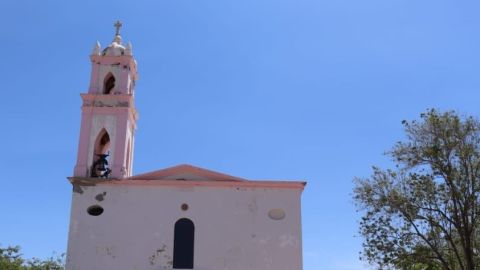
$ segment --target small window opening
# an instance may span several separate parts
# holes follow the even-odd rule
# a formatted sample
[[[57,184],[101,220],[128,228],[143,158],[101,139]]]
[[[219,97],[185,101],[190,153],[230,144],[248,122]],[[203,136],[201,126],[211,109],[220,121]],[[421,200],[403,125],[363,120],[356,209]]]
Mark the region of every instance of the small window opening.
[[[92,205],[94,206],[90,206],[87,210],[87,213],[90,215],[94,216],[98,216],[102,214],[104,211],[104,210],[101,206],[97,205]]]
[[[106,77],[104,83],[104,87],[103,94],[110,94],[113,89],[115,85],[115,78],[110,72]]]
[[[194,259],[194,230],[195,230],[193,222],[190,219],[184,218],[178,220],[175,224],[174,233],[174,239],[173,262],[173,269],[193,269]]]

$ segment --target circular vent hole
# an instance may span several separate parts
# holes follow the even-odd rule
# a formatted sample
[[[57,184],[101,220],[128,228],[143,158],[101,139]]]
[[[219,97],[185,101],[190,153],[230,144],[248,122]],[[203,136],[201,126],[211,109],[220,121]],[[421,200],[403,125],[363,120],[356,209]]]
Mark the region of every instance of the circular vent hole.
[[[93,216],[97,216],[101,215],[104,211],[104,210],[101,206],[97,205],[93,205],[95,206],[90,206],[87,210],[88,214]]]

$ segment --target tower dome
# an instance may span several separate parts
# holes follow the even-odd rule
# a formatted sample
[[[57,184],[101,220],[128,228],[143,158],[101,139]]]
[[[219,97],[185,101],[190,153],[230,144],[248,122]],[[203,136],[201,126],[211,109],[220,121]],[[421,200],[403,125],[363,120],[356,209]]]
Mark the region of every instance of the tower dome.
[[[118,56],[125,55],[125,46],[122,45],[122,39],[120,35],[118,33],[114,38],[111,44],[106,47],[102,52],[102,55],[107,56]]]

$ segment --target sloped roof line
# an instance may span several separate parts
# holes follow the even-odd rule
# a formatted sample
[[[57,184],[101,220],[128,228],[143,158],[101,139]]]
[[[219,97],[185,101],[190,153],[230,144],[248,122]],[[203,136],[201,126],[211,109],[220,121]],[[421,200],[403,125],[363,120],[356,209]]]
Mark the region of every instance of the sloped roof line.
[[[188,164],[182,164],[171,167],[141,174],[132,176],[126,179],[133,180],[157,180],[168,179],[168,177],[177,175],[188,174],[196,175],[207,179],[213,181],[248,181],[248,180],[241,178],[218,172],[198,167]]]

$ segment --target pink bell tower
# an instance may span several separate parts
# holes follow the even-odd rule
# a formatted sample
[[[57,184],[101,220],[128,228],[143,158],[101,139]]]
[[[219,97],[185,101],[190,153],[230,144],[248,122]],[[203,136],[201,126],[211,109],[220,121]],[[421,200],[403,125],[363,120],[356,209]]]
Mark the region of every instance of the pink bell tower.
[[[138,115],[134,105],[134,88],[138,77],[135,60],[132,54],[131,44],[124,46],[120,34],[121,22],[117,20],[115,24],[116,32],[113,42],[101,51],[100,42],[97,42],[90,57],[92,64],[91,78],[88,93],[82,93],[82,116],[77,161],[74,171],[74,177],[94,177],[120,179],[132,176],[132,169],[134,137]]]

